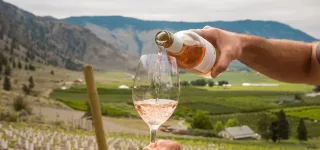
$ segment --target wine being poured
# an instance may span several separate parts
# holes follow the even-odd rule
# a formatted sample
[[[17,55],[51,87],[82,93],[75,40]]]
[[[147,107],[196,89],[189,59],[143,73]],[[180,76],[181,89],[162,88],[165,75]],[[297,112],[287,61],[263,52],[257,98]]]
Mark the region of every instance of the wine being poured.
[[[151,83],[155,86],[156,98],[156,102],[158,101],[159,97],[160,90],[161,86],[161,64],[162,54],[163,48],[162,46],[158,46],[158,55],[156,64],[156,68],[155,73],[154,80],[151,81],[154,83]]]
[[[179,73],[175,57],[166,56],[162,55],[162,48],[159,47],[158,54],[142,55],[140,59],[139,65],[137,69],[133,84],[132,95],[134,105],[137,111],[141,117],[148,125],[150,129],[150,142],[154,143],[156,139],[156,133],[159,127],[166,121],[167,121],[177,107],[180,93],[179,82]]]
[[[207,77],[211,77],[211,71],[215,64],[216,60],[216,51],[213,45],[199,35],[192,31],[186,30],[184,31],[180,31],[174,34],[170,32],[166,31],[161,31],[157,33],[155,37],[155,41],[158,46],[163,47],[166,51],[168,56],[171,56],[176,58],[178,66],[179,67],[191,72],[195,73],[201,76]]]

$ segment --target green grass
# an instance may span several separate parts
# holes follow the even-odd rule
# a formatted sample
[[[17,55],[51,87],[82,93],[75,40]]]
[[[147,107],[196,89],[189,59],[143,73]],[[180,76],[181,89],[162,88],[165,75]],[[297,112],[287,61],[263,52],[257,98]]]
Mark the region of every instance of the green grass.
[[[130,79],[131,77],[131,75],[127,73],[123,72],[107,72],[102,75],[106,78],[117,79]]]

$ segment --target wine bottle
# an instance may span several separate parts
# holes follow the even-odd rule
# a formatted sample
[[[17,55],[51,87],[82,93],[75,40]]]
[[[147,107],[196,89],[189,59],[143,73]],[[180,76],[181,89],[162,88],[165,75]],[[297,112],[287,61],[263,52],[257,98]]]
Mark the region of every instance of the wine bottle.
[[[175,57],[179,68],[182,68],[186,70],[194,73],[201,76],[207,77],[211,77],[211,71],[216,61],[217,56],[216,50],[212,44],[196,33],[190,30],[185,30],[174,33],[167,31],[159,31],[155,37],[155,41],[157,45],[163,47],[166,51],[168,56],[172,56]]]

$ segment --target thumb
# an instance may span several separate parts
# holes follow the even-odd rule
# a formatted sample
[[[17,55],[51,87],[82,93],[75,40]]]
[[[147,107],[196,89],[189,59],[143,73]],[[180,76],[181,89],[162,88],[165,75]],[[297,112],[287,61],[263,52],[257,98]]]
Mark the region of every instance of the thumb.
[[[225,71],[226,71],[226,70],[231,62],[231,60],[226,53],[221,53],[221,54],[217,61],[215,66],[213,68],[211,74],[212,78],[215,78],[220,74]]]

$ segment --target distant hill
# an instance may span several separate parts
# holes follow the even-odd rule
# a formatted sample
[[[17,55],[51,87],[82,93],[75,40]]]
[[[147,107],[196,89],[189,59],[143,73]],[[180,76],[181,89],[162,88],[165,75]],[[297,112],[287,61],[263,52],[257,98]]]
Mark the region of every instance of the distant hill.
[[[206,25],[208,25],[235,32],[261,36],[266,38],[289,39],[303,41],[308,41],[308,42],[316,40],[315,38],[297,29],[295,29],[285,24],[273,21],[255,21],[251,20],[233,21],[228,22],[224,21],[208,22],[182,22],[160,21],[151,21],[119,16],[86,16],[82,17],[72,17],[64,19],[63,20],[70,23],[88,28],[100,38],[120,48],[123,52],[127,52],[134,55],[138,55],[149,53],[156,53],[156,46],[154,42],[154,36],[156,32],[162,29],[166,29],[173,32],[181,30],[198,28],[202,28]],[[230,68],[246,68],[244,65],[237,61],[233,61]]]
[[[139,57],[134,57],[124,52],[120,52],[120,48],[110,43],[99,38],[89,30],[51,17],[42,17],[36,16],[15,6],[0,0],[0,29],[1,39],[6,40],[7,45],[12,41],[22,46],[23,51],[18,51],[22,48],[15,47],[14,55],[21,59],[28,59],[46,64],[63,67],[74,70],[80,70],[83,66],[80,64],[87,63],[94,64],[95,68],[107,70],[120,70],[124,71],[133,68],[131,61],[136,61]],[[3,50],[6,45],[0,42],[0,51]]]

